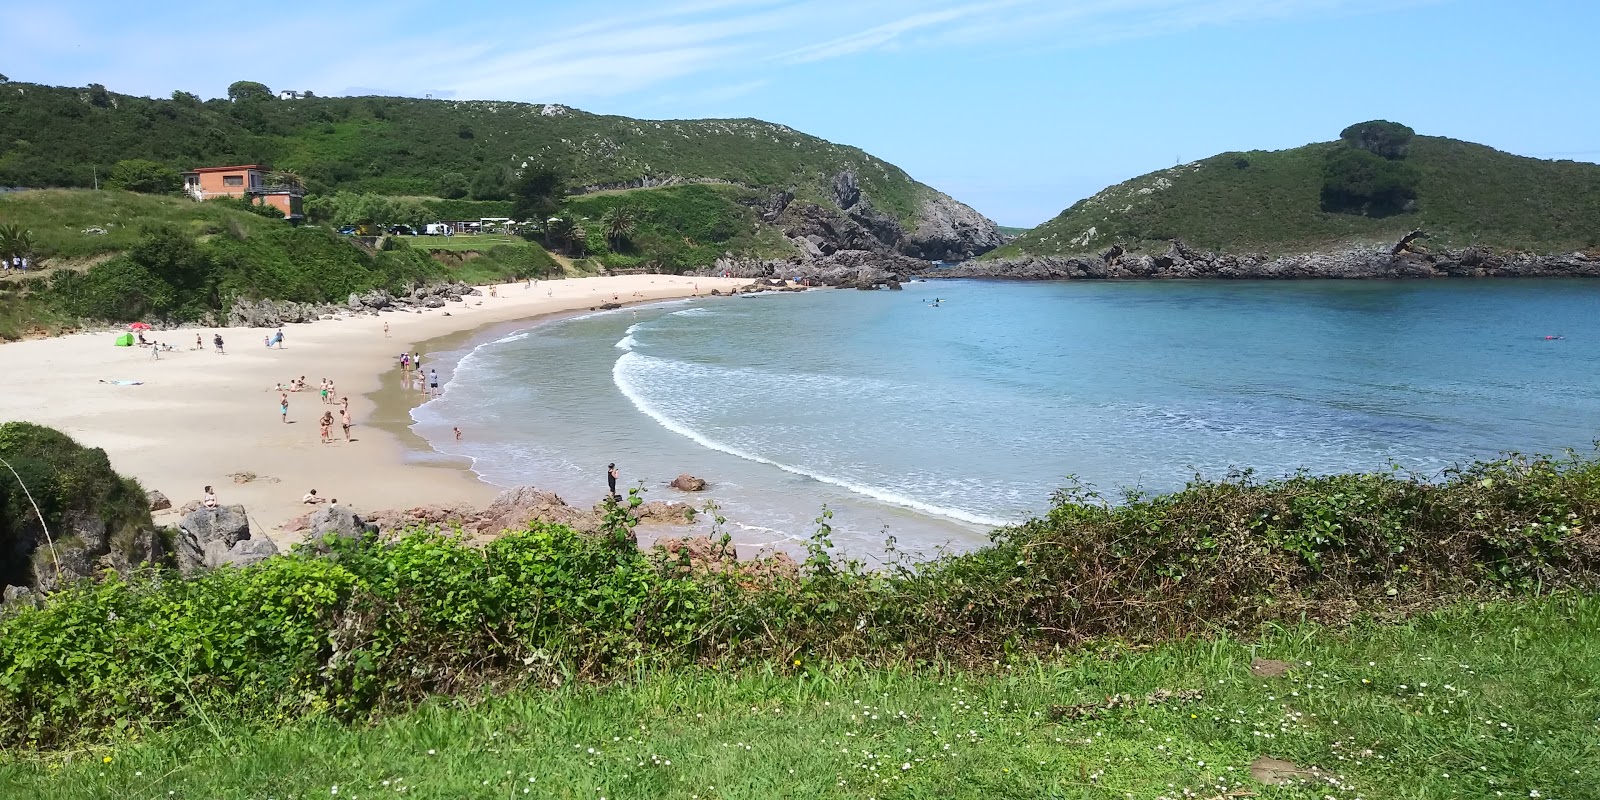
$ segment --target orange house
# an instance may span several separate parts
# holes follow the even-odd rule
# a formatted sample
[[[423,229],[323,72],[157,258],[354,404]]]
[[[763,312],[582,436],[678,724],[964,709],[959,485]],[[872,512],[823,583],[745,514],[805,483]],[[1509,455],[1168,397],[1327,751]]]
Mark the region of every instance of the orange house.
[[[293,222],[303,219],[303,188],[297,185],[273,184],[270,180],[271,173],[268,167],[261,165],[238,165],[240,166],[202,167],[184,173],[184,190],[196,200],[207,200],[222,197],[246,198],[252,203],[274,206]]]

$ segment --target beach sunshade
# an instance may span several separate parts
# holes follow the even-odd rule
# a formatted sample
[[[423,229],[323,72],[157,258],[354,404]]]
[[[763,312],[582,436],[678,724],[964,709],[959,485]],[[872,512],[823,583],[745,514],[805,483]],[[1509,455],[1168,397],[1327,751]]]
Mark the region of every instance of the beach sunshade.
[[[115,346],[122,347],[128,347],[134,345],[134,338],[132,334],[125,333],[118,336],[115,341]]]
[[[140,322],[130,323],[129,330],[150,330],[152,326],[147,323]]]

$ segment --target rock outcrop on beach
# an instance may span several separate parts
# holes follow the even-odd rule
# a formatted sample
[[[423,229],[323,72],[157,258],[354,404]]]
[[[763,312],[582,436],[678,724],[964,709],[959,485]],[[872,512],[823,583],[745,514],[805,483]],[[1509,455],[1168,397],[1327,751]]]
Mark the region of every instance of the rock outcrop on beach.
[[[701,275],[746,278],[762,281],[792,281],[804,286],[872,289],[895,286],[926,270],[929,265],[925,262],[905,256],[860,250],[844,250],[813,259],[794,258],[788,259],[748,260],[725,257],[717,260],[710,268],[700,271]]]
[[[227,316],[227,325],[234,327],[276,327],[286,324],[306,323],[341,315],[368,315],[386,312],[409,311],[424,308],[442,308],[452,302],[461,302],[465,297],[481,295],[480,290],[462,282],[415,286],[399,297],[382,288],[362,293],[351,292],[344,304],[317,304],[236,297]]]
[[[700,570],[714,572],[734,572],[751,577],[793,576],[798,574],[799,566],[789,554],[775,553],[741,562],[736,548],[730,543],[716,541],[705,535],[688,537],[666,537],[655,540],[652,549],[659,550],[668,560],[684,562],[689,570]]]
[[[0,454],[10,466],[0,483],[0,591],[17,586],[11,596],[52,591],[68,583],[111,570],[125,574],[147,565],[169,563],[167,543],[150,518],[151,497],[134,481],[115,473],[104,450],[83,447],[59,431],[25,422],[0,422]]]
[[[190,575],[204,569],[212,569],[223,566],[245,566],[259,562],[278,553],[277,548],[269,539],[253,537],[250,530],[248,514],[242,505],[198,509],[187,514],[179,521],[174,543],[177,566],[183,574]]]
[[[458,528],[469,535],[492,536],[506,530],[515,530],[536,522],[566,525],[582,532],[592,533],[600,529],[604,511],[603,503],[589,510],[570,505],[555,493],[525,486],[503,491],[486,507],[480,509],[469,505],[439,505],[373,512],[364,521],[382,531],[398,531],[414,527],[435,527]],[[667,524],[685,524],[693,520],[693,507],[685,503],[650,501],[630,510],[630,514],[640,522]],[[308,530],[314,527],[310,518],[303,518],[290,526],[289,530]]]
[[[685,473],[679,475],[669,484],[672,488],[689,492],[697,492],[702,491],[706,488],[707,484],[705,480],[689,474]]]
[[[1273,257],[1225,254],[1194,249],[1174,239],[1163,254],[1129,253],[1116,245],[1092,257],[1028,256],[1016,259],[968,262],[928,272],[926,277],[1039,280],[1108,279],[1378,279],[1468,277],[1600,277],[1600,253],[1576,252],[1562,255],[1498,254],[1482,248],[1430,251],[1419,245],[1420,236],[1412,233],[1393,246]]]

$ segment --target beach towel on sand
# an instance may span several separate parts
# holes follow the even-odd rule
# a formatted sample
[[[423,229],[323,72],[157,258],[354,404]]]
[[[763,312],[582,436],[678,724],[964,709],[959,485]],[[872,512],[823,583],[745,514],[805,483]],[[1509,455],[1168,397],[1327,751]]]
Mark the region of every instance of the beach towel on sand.
[[[116,385],[130,385],[134,386],[143,384],[143,381],[135,380],[114,379],[116,380],[99,379],[100,383]]]

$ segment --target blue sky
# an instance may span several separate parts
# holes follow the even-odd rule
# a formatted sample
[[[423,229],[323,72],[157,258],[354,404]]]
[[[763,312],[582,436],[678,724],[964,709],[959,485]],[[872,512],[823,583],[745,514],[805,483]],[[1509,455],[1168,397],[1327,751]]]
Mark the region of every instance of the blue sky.
[[[643,117],[758,117],[869,150],[1007,225],[1037,225],[1083,196],[1146,171],[1228,150],[1283,148],[1333,138],[1348,123],[1380,117],[1525,155],[1600,161],[1600,72],[1592,49],[1600,8],[1593,0],[855,0],[598,0],[587,2],[331,2],[319,4],[150,3],[11,0],[0,9],[0,70],[14,80],[71,85],[99,82],[118,92],[164,96],[179,88],[214,97],[239,78],[326,94],[386,94],[564,103],[592,111]],[[247,30],[242,51],[223,45],[239,30]]]

